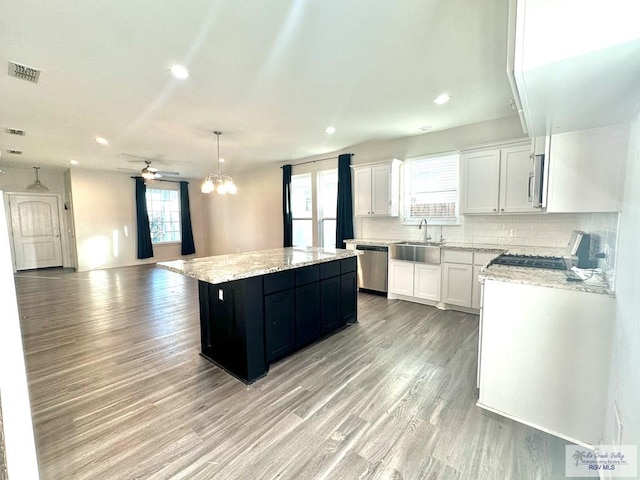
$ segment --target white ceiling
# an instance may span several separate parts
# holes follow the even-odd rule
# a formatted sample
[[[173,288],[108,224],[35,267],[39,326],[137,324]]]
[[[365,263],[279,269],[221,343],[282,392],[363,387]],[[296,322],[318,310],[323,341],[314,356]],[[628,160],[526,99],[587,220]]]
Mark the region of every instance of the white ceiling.
[[[434,131],[511,115],[509,83],[506,76],[507,0],[334,0],[174,1],[130,0],[49,2],[25,0],[2,3],[0,7],[0,165],[68,168],[71,158],[81,162],[76,168],[142,168],[122,153],[157,159],[154,165],[163,170],[177,170],[185,177],[199,177],[215,169],[215,130],[221,130],[221,156],[227,159],[222,171],[242,171],[261,163],[293,160],[344,148],[368,141],[422,134],[419,128],[428,124]],[[42,70],[38,85],[19,80],[6,74],[9,60]],[[182,82],[172,77],[168,68],[178,62],[190,70],[190,77]],[[443,91],[454,97],[448,105],[438,106],[432,100]],[[7,135],[5,128],[24,129],[26,137]],[[107,137],[110,146],[97,145],[95,136]],[[323,132],[331,124],[338,130],[332,137]],[[21,156],[8,154],[7,149],[24,150]]]

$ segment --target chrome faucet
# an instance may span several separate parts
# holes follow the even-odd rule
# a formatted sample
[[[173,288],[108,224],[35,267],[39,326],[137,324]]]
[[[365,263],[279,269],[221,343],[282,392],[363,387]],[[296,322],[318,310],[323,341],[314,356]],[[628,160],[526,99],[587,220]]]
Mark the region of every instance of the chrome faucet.
[[[431,238],[428,234],[428,223],[426,219],[422,219],[419,225],[419,229],[422,229],[423,222],[425,226],[425,242],[427,242],[432,239]]]

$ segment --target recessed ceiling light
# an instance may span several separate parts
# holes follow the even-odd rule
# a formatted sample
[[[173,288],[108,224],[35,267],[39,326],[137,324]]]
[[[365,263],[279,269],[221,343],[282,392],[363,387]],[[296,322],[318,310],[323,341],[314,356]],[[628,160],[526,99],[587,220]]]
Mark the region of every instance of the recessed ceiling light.
[[[432,126],[423,126],[418,128],[422,131],[430,131],[432,128]]]
[[[441,105],[445,104],[450,101],[451,97],[447,94],[441,94],[434,99],[434,103]]]
[[[108,140],[103,137],[97,136],[96,138],[95,136],[95,141],[100,144],[103,145],[108,145]]]
[[[68,162],[72,165],[78,165],[79,163],[80,162],[74,159],[72,160],[71,160]]]
[[[219,158],[219,163],[224,163],[225,161],[225,159],[223,158]]]
[[[189,77],[189,71],[184,66],[175,64],[170,69],[170,70],[174,77],[178,79],[183,80]]]
[[[332,126],[330,126],[325,129],[325,133],[331,135],[335,133],[336,132],[336,128]]]

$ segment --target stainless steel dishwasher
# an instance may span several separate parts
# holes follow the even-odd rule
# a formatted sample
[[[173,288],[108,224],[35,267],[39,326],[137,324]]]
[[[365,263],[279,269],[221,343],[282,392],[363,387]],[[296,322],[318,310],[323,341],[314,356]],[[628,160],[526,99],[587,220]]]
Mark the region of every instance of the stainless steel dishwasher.
[[[362,245],[357,245],[356,249],[365,252],[358,256],[358,287],[362,290],[374,292],[387,293],[387,287],[388,253],[388,247],[384,246]]]

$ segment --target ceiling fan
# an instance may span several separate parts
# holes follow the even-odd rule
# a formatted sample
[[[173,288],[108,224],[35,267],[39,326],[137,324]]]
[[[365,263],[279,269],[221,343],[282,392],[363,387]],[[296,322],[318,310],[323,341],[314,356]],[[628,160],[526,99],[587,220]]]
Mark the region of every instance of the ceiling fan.
[[[128,162],[137,163],[141,160],[144,161],[145,165],[140,172],[141,176],[146,179],[151,180],[160,178],[163,176],[179,176],[181,173],[174,171],[161,171],[156,168],[151,166],[152,161],[154,161],[157,159],[151,159],[144,157],[128,154],[120,154],[125,157],[135,158],[137,160],[130,160]],[[134,171],[129,169],[119,168],[117,169],[121,170]],[[156,160],[158,161],[162,163],[162,160]]]

